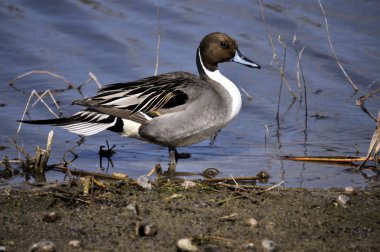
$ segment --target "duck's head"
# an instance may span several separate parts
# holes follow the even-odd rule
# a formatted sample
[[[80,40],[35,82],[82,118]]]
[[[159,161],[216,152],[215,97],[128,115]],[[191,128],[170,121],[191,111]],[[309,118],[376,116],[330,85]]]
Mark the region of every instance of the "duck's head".
[[[209,34],[204,37],[200,43],[199,47],[197,51],[197,59],[198,69],[202,65],[210,71],[216,71],[218,68],[218,63],[227,62],[234,62],[253,68],[260,68],[260,65],[259,65],[245,57],[239,50],[236,41],[225,33],[218,32],[214,32]]]

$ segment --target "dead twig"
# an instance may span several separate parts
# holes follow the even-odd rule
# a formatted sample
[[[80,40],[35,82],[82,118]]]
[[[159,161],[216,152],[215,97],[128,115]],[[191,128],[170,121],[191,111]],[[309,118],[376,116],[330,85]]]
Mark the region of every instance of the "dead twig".
[[[306,83],[301,62],[301,58],[305,48],[305,46],[304,45],[298,53],[298,49],[297,51],[295,44],[297,40],[297,38],[296,34],[294,34],[292,43],[292,47],[297,57],[297,67],[296,65],[297,72],[296,70],[297,84],[299,89],[302,90],[302,86],[305,87],[304,88],[304,93],[302,96],[302,91],[301,94],[301,98],[300,102],[302,102],[303,95],[304,95],[305,99],[305,108],[307,112],[307,98],[306,93],[307,95],[306,88]],[[302,80],[303,86],[301,83],[301,78],[302,76]]]
[[[74,196],[74,195],[71,197],[64,195],[56,193],[52,193],[53,196],[58,197],[62,199],[71,201],[73,200],[88,204],[91,204],[91,201],[85,200],[79,198]]]
[[[45,70],[34,70],[27,72],[18,76],[9,83],[9,85],[15,89],[15,90],[20,91],[24,93],[28,93],[27,92],[15,86],[16,81],[32,74],[46,74],[62,80],[63,81],[68,85],[67,89],[71,89],[75,88],[75,85],[66,79],[62,76],[52,72]],[[63,90],[54,90],[54,92],[61,91]]]
[[[51,130],[48,135],[46,151],[41,149],[37,146],[37,148],[35,160],[35,165],[36,173],[44,173],[44,171],[47,165],[50,155],[52,142],[54,133],[53,130]]]
[[[369,112],[365,106],[365,102],[367,99],[380,92],[380,86],[379,88],[371,92],[364,96],[362,96],[356,101],[356,105],[360,107],[367,115],[375,121],[378,122],[379,119],[375,120],[377,119]]]
[[[161,165],[160,164],[156,164],[147,175],[147,177],[149,177],[153,175],[154,174],[160,174],[162,171]]]
[[[228,182],[235,182],[236,184],[236,181],[255,181],[261,179],[257,176],[239,176],[241,177],[225,178],[211,178],[203,180],[202,181],[202,182],[209,183]],[[192,180],[190,181],[196,182],[200,181],[198,180]]]
[[[16,90],[21,92],[25,94],[29,92],[26,91],[21,89],[16,86],[16,81],[17,81],[22,78],[26,77],[33,74],[46,74],[59,79],[66,83],[68,87],[61,89],[51,89],[50,92],[53,93],[64,92],[73,89],[77,91],[82,97],[86,97],[85,96],[82,92],[82,88],[90,82],[93,81],[95,82],[98,88],[102,87],[96,76],[91,72],[89,72],[90,78],[82,84],[78,86],[76,86],[71,82],[67,80],[67,79],[60,75],[46,70],[34,70],[27,72],[18,76],[9,83],[10,86]],[[36,92],[37,94],[40,92]]]
[[[160,54],[160,41],[161,35],[160,18],[159,5],[158,0],[156,0],[156,4],[157,18],[158,23],[157,32],[157,45],[156,54],[157,52],[156,61],[155,70],[154,75],[156,76],[158,73],[159,60]]]
[[[65,173],[69,173],[73,175],[86,176],[91,176],[98,179],[118,180],[129,180],[128,176],[127,176],[124,178],[120,176],[118,176],[106,174],[99,173],[86,171],[82,170],[76,170],[70,169],[63,164],[52,164],[54,165],[50,165],[49,168],[57,170]]]
[[[240,199],[248,199],[254,204],[258,203],[256,202],[258,201],[254,198],[252,198],[248,191],[234,191],[234,194],[236,194],[239,196],[235,196],[224,199],[217,202],[217,205],[221,205],[230,201]],[[233,186],[232,185],[224,184],[223,187],[225,187],[229,188],[229,186]],[[222,184],[217,184],[220,185]],[[252,189],[251,187],[250,189]]]
[[[321,0],[317,0],[324,16],[325,25],[328,39],[329,44],[334,57],[339,67],[348,81],[351,85],[355,91],[355,92],[358,91],[358,88],[348,75],[345,70],[337,55],[333,45],[332,43],[331,34],[330,34],[328,22],[326,13],[320,1]]]
[[[301,95],[300,104],[302,104],[302,100],[304,100],[305,110],[305,126],[304,130],[305,138],[305,145],[307,141],[308,119],[308,112],[307,93],[307,87],[303,70],[301,62],[301,57],[305,47],[301,47],[303,48],[298,52],[295,46],[296,40],[297,40],[296,33],[293,38],[292,45],[293,49],[296,54],[297,58],[297,82],[301,92]],[[302,76],[303,90],[304,92],[302,96],[302,86],[300,82],[300,76]]]
[[[285,73],[286,59],[286,55],[287,51],[286,46],[281,40],[281,36],[279,34],[278,38],[278,42],[283,46],[284,52],[283,59],[283,63],[281,67],[280,68],[280,74],[281,78],[279,90],[277,105],[276,122],[277,120],[278,129],[278,131],[280,127],[279,124],[280,112],[281,96],[282,92],[282,88],[285,78]]]
[[[34,90],[32,90],[29,97],[23,113],[20,121],[24,120],[25,116],[29,113],[29,110],[35,106],[38,101],[39,101],[45,105],[45,106],[51,114],[53,114],[56,118],[60,118],[59,117],[50,107],[44,100],[43,98],[45,95],[49,95],[49,96],[60,113],[61,115],[61,110],[56,100],[50,90],[46,90],[45,92],[40,95]],[[17,136],[21,129],[22,123],[21,121],[19,124],[19,126],[16,132],[16,136]],[[33,96],[37,96],[37,100],[31,105],[30,105],[32,97],[35,97]]]
[[[374,160],[376,165],[378,169],[380,165],[379,159],[380,151],[380,113],[379,111],[377,122],[377,126],[373,135],[371,141],[367,155],[365,159],[362,164],[358,167],[359,171],[365,165],[368,160]]]
[[[282,69],[278,58],[276,49],[273,41],[272,36],[267,23],[266,20],[264,13],[264,5],[262,0],[259,0],[260,9],[263,22],[264,22],[265,27],[268,37],[270,43],[272,48],[273,55],[273,59],[278,67],[280,76],[281,76],[282,81],[286,84],[291,95],[295,98],[297,97],[296,95],[291,88],[281,69]]]
[[[278,187],[283,184],[284,184],[285,181],[283,180],[277,184],[270,187],[264,190],[263,192],[267,192],[272,190]]]
[[[284,51],[283,59],[283,63],[280,68],[280,72],[281,80],[287,86],[289,91],[292,95],[295,100],[297,98],[297,96],[293,91],[288,82],[285,78],[285,70],[286,62],[287,48],[286,44],[282,41],[281,36],[282,35],[278,35],[278,40],[279,44],[283,47]]]
[[[253,100],[253,98],[244,88],[240,87],[240,88],[245,95],[247,96],[248,100]]]
[[[308,162],[319,162],[338,163],[350,163],[361,162],[366,160],[366,157],[351,157],[347,156],[339,157],[319,156],[313,156],[315,157],[307,156],[303,156],[305,157],[299,156],[282,156],[281,158],[285,160],[299,161]]]
[[[91,72],[89,72],[89,74],[92,80],[94,80],[94,81],[97,85],[97,86],[100,90],[102,87],[102,86],[95,75]]]
[[[23,155],[24,155],[25,158],[28,154],[25,150],[23,146],[19,146],[16,141],[17,140],[15,140],[8,138],[8,139],[11,143],[16,149],[16,150]],[[20,161],[22,163],[23,161],[19,158]],[[19,156],[20,157],[20,154],[19,155]]]
[[[296,69],[297,69],[296,73],[298,88],[301,89],[302,87],[300,79],[301,74],[301,70],[302,71],[302,75],[303,77],[303,73],[301,65],[301,57],[303,52],[305,48],[305,46],[304,45],[298,54],[298,52],[295,46],[297,39],[297,37],[295,33],[293,37],[292,44],[293,50],[294,50],[297,56],[297,64]]]
[[[236,220],[238,216],[238,214],[236,213],[232,213],[232,214],[225,216],[220,217],[219,220],[220,221],[236,221]]]

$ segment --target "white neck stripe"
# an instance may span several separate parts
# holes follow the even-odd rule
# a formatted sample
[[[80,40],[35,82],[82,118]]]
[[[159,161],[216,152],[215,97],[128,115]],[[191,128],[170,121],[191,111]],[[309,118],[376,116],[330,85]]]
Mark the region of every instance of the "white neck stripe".
[[[223,75],[222,75],[218,69],[214,71],[209,71],[204,65],[201,57],[200,50],[198,50],[198,54],[201,66],[206,75],[211,79],[215,81],[224,87],[230,95],[232,99],[232,105],[230,117],[229,121],[230,120],[236,116],[239,112],[241,108],[242,104],[241,94],[239,90],[234,83],[227,78]]]

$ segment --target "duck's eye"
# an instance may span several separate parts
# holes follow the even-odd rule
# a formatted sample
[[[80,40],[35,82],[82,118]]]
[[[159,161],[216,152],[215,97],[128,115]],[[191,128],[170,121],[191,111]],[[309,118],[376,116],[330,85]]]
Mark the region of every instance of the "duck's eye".
[[[220,45],[222,48],[228,48],[228,44],[225,42],[221,42]]]

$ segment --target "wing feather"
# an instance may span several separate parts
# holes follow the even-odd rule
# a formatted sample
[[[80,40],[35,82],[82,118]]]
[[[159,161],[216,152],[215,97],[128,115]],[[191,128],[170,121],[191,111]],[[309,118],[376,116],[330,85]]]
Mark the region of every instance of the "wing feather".
[[[174,72],[170,73],[146,78],[133,82],[127,83],[119,83],[108,85],[99,90],[96,96],[91,98],[73,102],[75,104],[87,107],[95,110],[100,111],[99,107],[111,109],[126,109],[129,111],[129,115],[123,114],[129,119],[133,114],[137,114],[137,112],[143,112],[144,114],[155,115],[157,116],[166,112],[155,113],[157,110],[168,109],[172,112],[177,107],[186,103],[189,97],[186,91],[189,82],[198,77],[192,74],[183,72]],[[142,117],[137,119],[141,121]]]
[[[139,124],[144,124],[156,117],[169,113],[182,110],[187,106],[181,106],[187,104],[188,99],[195,99],[200,94],[193,91],[189,92],[190,88],[189,83],[194,83],[194,78],[199,78],[193,74],[182,72],[174,72],[170,73],[146,78],[130,83],[119,83],[106,86],[99,90],[96,96],[82,100],[74,101],[73,104],[79,105],[85,107],[86,109],[71,116],[72,117],[44,120],[31,120],[22,122],[34,124],[49,124],[62,127],[72,132],[83,135],[92,135],[107,129],[120,131],[120,122],[124,119],[135,122]],[[191,90],[195,89],[192,85]]]

